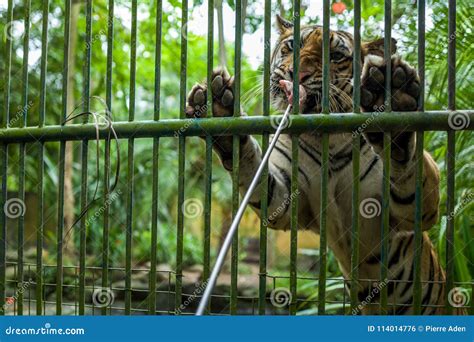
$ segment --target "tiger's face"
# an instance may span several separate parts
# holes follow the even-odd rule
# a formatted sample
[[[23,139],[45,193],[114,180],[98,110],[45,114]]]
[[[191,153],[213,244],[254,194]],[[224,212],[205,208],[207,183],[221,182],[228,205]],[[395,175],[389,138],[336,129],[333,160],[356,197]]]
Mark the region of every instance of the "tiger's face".
[[[286,83],[288,90],[297,76],[300,86],[300,113],[318,113],[322,111],[322,98],[323,66],[322,62],[323,30],[321,26],[302,26],[300,32],[300,51],[299,74],[295,75],[293,71],[293,60],[294,36],[292,23],[277,15],[277,25],[280,35],[271,59],[271,89],[272,101],[276,108],[285,110],[292,96],[282,85]],[[352,35],[343,31],[330,31],[330,38],[329,42],[330,50],[330,112],[352,112],[352,73],[354,40]],[[371,43],[363,44],[361,48],[361,58],[370,53],[380,56],[383,49],[383,39]],[[301,92],[304,96],[302,100]]]

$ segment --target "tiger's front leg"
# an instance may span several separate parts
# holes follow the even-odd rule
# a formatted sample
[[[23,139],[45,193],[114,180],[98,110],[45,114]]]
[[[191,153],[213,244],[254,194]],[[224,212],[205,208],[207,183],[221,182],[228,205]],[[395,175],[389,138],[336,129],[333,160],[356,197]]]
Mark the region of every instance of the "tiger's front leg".
[[[392,133],[391,149],[390,190],[390,224],[393,229],[400,230],[412,230],[414,225],[415,199],[415,152],[416,136],[415,132],[400,131]],[[420,82],[416,70],[398,56],[393,56],[391,60],[392,80],[392,90],[391,103],[393,111],[417,111],[417,99],[420,93]],[[369,55],[364,62],[361,83],[361,106],[365,112],[384,111],[385,79],[385,65],[382,57]],[[436,164],[428,152],[424,151],[423,184],[423,231],[431,228],[437,220],[438,216],[439,192],[439,172]],[[376,153],[383,157],[383,133],[378,132],[364,134],[366,138],[373,147]]]
[[[199,119],[207,116],[208,106],[212,105],[212,112],[214,117],[229,117],[233,116],[234,98],[233,88],[234,80],[225,69],[216,69],[213,73],[211,82],[212,96],[212,104],[206,104],[208,87],[206,83],[196,84],[189,93],[186,114],[188,118]],[[270,158],[269,165],[268,210],[269,216],[266,220],[269,227],[279,229],[288,229],[290,218],[289,185],[282,168],[291,170],[291,164],[285,165],[276,165]],[[240,163],[239,178],[240,192],[245,193],[250,185],[262,160],[262,154],[260,146],[254,138],[248,135],[240,135]],[[233,136],[218,136],[213,138],[213,147],[226,170],[232,171],[233,145]],[[250,202],[254,210],[259,214],[261,196],[261,192],[266,190],[259,185],[253,193]],[[302,195],[299,201],[303,203],[299,208],[304,208],[304,200]],[[246,115],[242,111],[240,115]]]

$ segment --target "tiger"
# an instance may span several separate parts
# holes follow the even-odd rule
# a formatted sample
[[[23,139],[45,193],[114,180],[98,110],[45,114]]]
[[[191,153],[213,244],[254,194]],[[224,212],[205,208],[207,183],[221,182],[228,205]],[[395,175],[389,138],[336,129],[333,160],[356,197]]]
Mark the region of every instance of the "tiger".
[[[375,283],[381,274],[381,215],[360,215],[358,279],[355,284],[359,302],[356,314],[380,314],[380,290],[385,285],[388,296],[388,314],[409,315],[414,313],[415,234],[414,229],[415,205],[416,133],[402,131],[391,133],[390,190],[387,278]],[[291,102],[294,78],[298,76],[300,87],[300,114],[322,113],[323,29],[318,25],[302,25],[300,31],[300,54],[298,75],[293,74],[293,24],[282,17],[276,16],[276,27],[279,34],[270,59],[270,90],[272,105],[283,112]],[[352,133],[329,133],[327,232],[328,246],[334,254],[349,289],[351,276],[352,176]],[[439,171],[434,160],[427,151],[423,151],[421,280],[422,284],[421,313],[425,315],[445,313],[446,287],[445,273],[427,232],[437,221],[439,213]],[[298,171],[298,229],[320,233],[320,198],[322,159],[322,133],[314,131],[300,134],[298,141],[299,160]],[[290,226],[291,203],[292,138],[290,134],[281,134],[268,161],[268,217],[264,218],[269,228],[286,231]],[[329,108],[331,113],[352,113],[354,39],[352,34],[343,31],[329,30],[330,70]],[[384,87],[385,77],[384,38],[361,43],[360,107],[363,112],[373,112],[384,108]],[[360,136],[360,203],[375,200],[379,206],[382,202],[383,156],[383,132],[363,132]],[[417,71],[397,55],[397,41],[392,38],[390,59],[392,76],[391,106],[394,111],[417,111],[421,86]],[[213,117],[228,117],[233,115],[234,99],[234,79],[224,67],[213,70],[211,80],[212,100],[210,104]],[[240,135],[240,149],[239,190],[243,195],[247,191],[262,160],[261,148],[255,138],[249,135]],[[188,95],[185,113],[188,118],[199,119],[207,116],[207,85],[204,81],[193,86]],[[213,147],[225,169],[232,173],[233,157],[232,136],[215,136],[213,142]],[[259,216],[262,189],[261,178],[248,203]],[[242,117],[247,114],[241,109]]]

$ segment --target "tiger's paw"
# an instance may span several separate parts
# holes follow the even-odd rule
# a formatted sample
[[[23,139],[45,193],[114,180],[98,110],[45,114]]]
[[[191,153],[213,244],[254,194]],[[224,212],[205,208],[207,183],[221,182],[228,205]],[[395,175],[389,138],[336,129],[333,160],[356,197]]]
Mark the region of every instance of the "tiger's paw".
[[[211,84],[212,96],[212,112],[214,117],[227,117],[233,115],[233,109],[234,101],[233,88],[234,78],[230,76],[226,70],[220,68],[213,71]],[[210,105],[207,100],[207,95],[208,87],[206,83],[197,84],[193,87],[188,95],[186,111],[186,116],[189,118],[202,118],[207,116],[208,109]]]
[[[391,81],[391,103],[393,111],[415,111],[417,108],[417,100],[420,93],[420,82],[416,70],[398,56],[392,56],[391,63],[391,70],[392,74]],[[371,55],[366,58],[362,72],[361,83],[361,107],[366,112],[379,111],[383,111],[386,102],[384,102],[385,88],[385,73],[386,67],[382,57]]]
[[[419,78],[415,69],[405,62],[398,56],[392,56],[391,63],[392,78],[391,81],[391,103],[393,111],[416,111],[418,106],[417,101],[420,91],[420,83]],[[363,68],[361,82],[361,106],[364,112],[380,112],[385,111],[386,104],[385,97],[385,77],[386,67],[383,58],[379,56],[369,56],[366,60]],[[394,132],[392,135],[392,159],[401,162],[405,162],[411,157],[414,143],[414,136],[413,132]],[[381,154],[383,147],[383,132],[365,133],[365,136],[374,148],[377,153]]]

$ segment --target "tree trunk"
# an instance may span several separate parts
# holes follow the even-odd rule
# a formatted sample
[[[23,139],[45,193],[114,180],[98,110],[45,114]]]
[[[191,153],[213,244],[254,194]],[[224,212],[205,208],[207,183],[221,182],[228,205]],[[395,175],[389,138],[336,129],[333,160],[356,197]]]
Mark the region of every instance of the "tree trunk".
[[[224,29],[223,18],[223,0],[218,0],[216,1],[216,5],[218,24],[218,35],[219,57],[219,64],[221,67],[225,67],[227,58],[226,56],[225,45]]]
[[[75,202],[73,184],[73,176],[74,148],[73,142],[67,142],[65,152],[65,171],[64,194],[64,213],[65,211],[64,220],[65,226],[68,233],[68,238],[64,240],[65,246],[65,251],[69,255],[73,255],[75,250],[74,245],[74,229],[72,226],[74,222],[75,218],[74,210],[75,206]],[[75,81],[77,42],[78,36],[77,25],[81,4],[80,2],[73,2],[71,9],[70,36],[70,45],[68,81],[68,89],[67,114],[71,113],[75,107],[75,90],[76,86]]]

